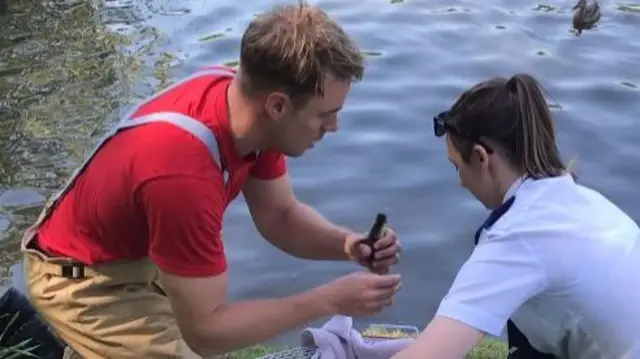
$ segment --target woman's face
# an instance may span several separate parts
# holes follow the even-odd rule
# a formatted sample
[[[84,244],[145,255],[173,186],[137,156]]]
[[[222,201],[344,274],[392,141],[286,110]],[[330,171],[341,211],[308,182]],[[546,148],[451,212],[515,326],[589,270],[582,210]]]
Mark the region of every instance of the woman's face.
[[[490,167],[491,157],[483,147],[479,145],[474,145],[469,161],[465,162],[460,154],[451,141],[451,136],[447,133],[445,142],[447,147],[448,159],[453,165],[457,172],[461,186],[470,192],[486,207],[491,209],[501,202],[496,203],[494,196],[497,183],[491,174]]]

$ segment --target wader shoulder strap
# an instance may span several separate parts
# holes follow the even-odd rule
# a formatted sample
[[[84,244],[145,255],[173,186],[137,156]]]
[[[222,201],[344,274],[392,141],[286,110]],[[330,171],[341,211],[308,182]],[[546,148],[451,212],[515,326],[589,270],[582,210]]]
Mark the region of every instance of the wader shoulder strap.
[[[182,114],[174,112],[162,112],[154,113],[138,117],[132,117],[141,106],[186,82],[204,76],[208,76],[233,77],[235,74],[231,70],[221,67],[216,67],[197,72],[191,76],[183,79],[164,89],[141,103],[130,110],[128,114],[122,118],[118,124],[113,128],[103,137],[84,161],[73,173],[66,182],[62,189],[49,199],[42,211],[35,225],[37,227],[44,221],[57,205],[58,201],[73,185],[75,181],[96,154],[106,142],[121,130],[137,126],[154,122],[161,122],[170,123],[193,135],[205,144],[214,160],[223,173],[224,182],[226,183],[228,178],[228,174],[223,168],[217,141],[214,133],[205,125],[198,120]]]
[[[217,141],[215,135],[208,127],[198,120],[182,114],[173,112],[158,112],[121,122],[116,126],[117,131],[124,129],[155,122],[163,122],[172,124],[191,134],[207,146],[209,152],[221,170],[223,169]]]

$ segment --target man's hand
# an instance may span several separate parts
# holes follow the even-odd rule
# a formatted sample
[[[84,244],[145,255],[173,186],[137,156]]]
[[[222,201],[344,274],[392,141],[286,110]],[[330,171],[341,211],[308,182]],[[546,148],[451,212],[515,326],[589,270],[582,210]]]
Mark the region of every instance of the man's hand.
[[[317,292],[323,300],[330,305],[331,311],[340,314],[350,316],[363,316],[375,314],[392,304],[392,299],[395,294],[401,287],[401,278],[399,274],[385,275],[378,275],[366,272],[357,272],[339,278],[329,283],[316,288]]]
[[[369,268],[372,272],[380,274],[385,274],[389,272],[391,266],[398,262],[401,250],[401,246],[394,231],[387,227],[384,227],[381,237],[373,244],[373,259],[371,259],[372,251],[371,247],[367,242],[366,235],[360,235],[356,234],[348,236],[345,241],[345,251],[352,260],[365,267]]]
[[[354,316],[361,316],[374,314],[391,305],[393,296],[400,288],[400,276],[396,274],[392,275],[380,275],[364,272],[353,273],[339,278],[331,282],[292,296],[281,298],[248,300],[229,303],[224,302],[227,283],[227,273],[213,277],[191,278],[176,276],[160,270],[160,281],[167,295],[184,339],[195,352],[206,357],[218,355],[262,342],[319,318],[339,314]]]

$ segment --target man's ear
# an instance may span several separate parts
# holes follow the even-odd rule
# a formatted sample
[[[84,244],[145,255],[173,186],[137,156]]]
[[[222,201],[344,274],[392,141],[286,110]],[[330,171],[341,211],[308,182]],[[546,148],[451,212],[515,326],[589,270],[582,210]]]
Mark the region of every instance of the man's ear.
[[[271,92],[266,98],[264,105],[264,109],[270,118],[277,121],[284,117],[286,117],[288,113],[292,111],[292,103],[290,97],[286,93],[282,92]]]

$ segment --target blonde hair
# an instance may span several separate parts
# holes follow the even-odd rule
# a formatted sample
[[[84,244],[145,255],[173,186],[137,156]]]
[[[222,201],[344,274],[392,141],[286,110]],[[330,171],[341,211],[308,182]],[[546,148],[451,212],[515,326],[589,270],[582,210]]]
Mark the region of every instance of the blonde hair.
[[[324,11],[303,1],[295,5],[279,6],[268,12],[259,15],[250,23],[241,40],[240,69],[242,90],[250,95],[274,89],[283,90],[289,94],[296,103],[305,102],[311,95],[322,96],[324,92],[324,79],[328,73],[342,80],[360,81],[364,73],[363,54],[339,25],[330,18]]]

